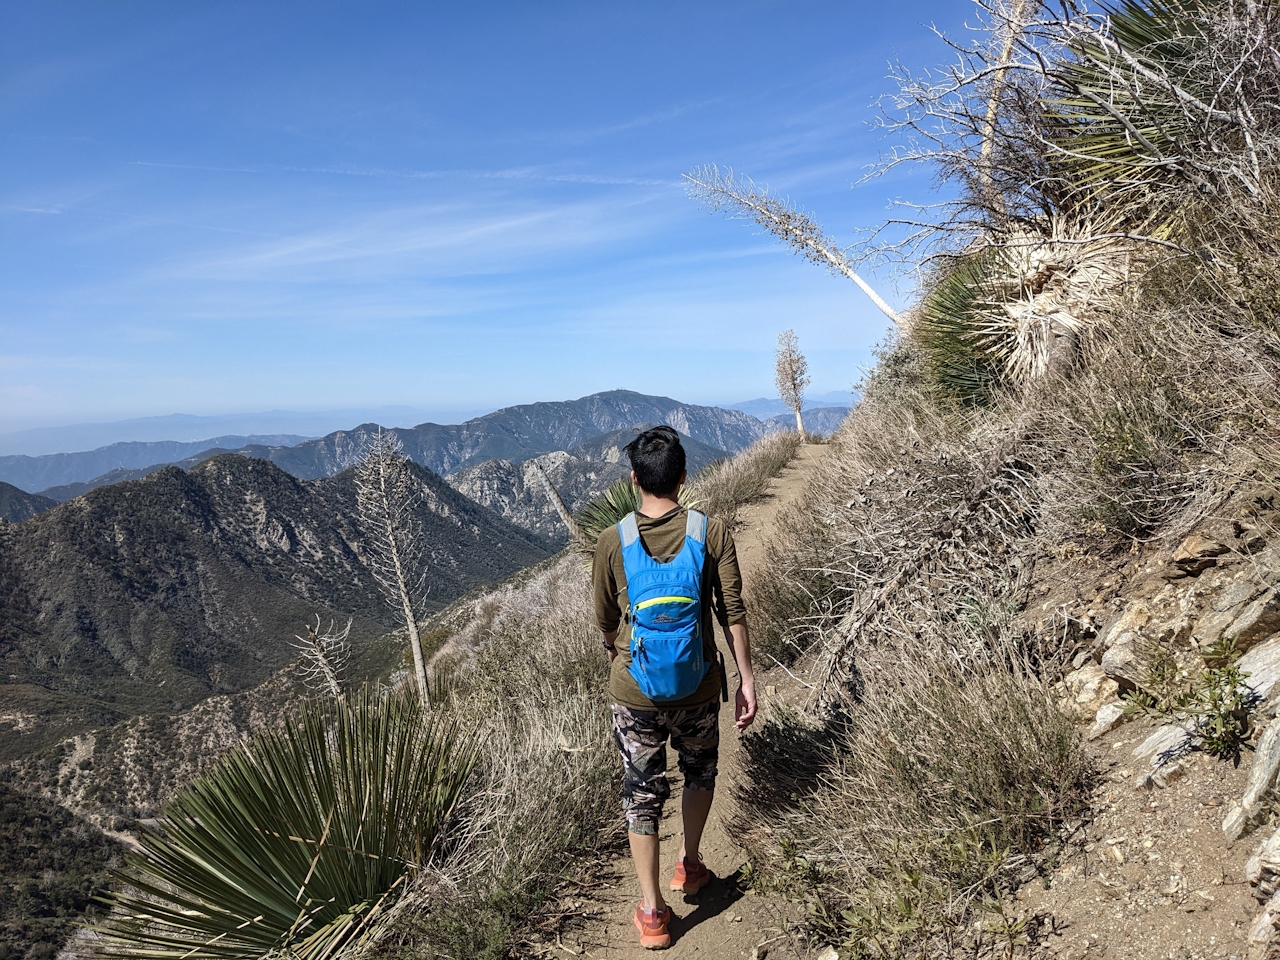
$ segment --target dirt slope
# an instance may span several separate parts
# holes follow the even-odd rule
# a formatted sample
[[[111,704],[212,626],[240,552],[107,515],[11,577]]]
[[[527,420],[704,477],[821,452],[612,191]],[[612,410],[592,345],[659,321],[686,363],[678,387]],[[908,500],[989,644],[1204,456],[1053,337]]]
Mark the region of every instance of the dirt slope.
[[[749,958],[753,956],[782,960],[807,956],[803,948],[784,932],[784,918],[789,905],[743,892],[733,879],[746,860],[746,854],[729,836],[724,822],[735,810],[728,792],[735,775],[739,736],[733,726],[732,703],[721,708],[720,788],[703,839],[702,855],[717,879],[686,902],[677,894],[671,903],[677,918],[672,929],[676,940],[670,949],[658,955],[675,958]],[[656,956],[639,947],[631,918],[640,894],[630,859],[624,855],[613,862],[594,893],[591,918],[583,930],[556,949],[555,956],[573,955],[618,960]],[[803,446],[798,456],[772,482],[766,497],[741,510],[734,536],[744,575],[762,561],[765,543],[778,511],[799,495],[811,470],[827,452],[827,446]],[[679,846],[682,785],[674,751],[668,751],[672,790],[661,827],[664,885],[669,878]],[[757,663],[757,687],[763,715],[773,680]],[[730,676],[730,691],[736,690],[736,676]],[[724,652],[733,675],[732,659]]]

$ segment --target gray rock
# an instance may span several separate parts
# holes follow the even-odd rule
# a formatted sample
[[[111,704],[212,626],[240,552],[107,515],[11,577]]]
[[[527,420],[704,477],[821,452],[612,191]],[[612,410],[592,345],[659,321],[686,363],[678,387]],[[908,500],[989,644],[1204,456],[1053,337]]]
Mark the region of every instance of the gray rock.
[[[1240,800],[1232,804],[1223,822],[1223,831],[1229,839],[1236,840],[1258,820],[1262,807],[1263,798],[1273,785],[1280,767],[1280,720],[1273,719],[1259,738],[1244,792]]]
[[[1148,665],[1138,648],[1136,635],[1126,637],[1108,647],[1102,658],[1101,668],[1108,677],[1117,682],[1121,689],[1133,689],[1141,685],[1148,672]]]
[[[1227,639],[1231,640],[1238,650],[1247,650],[1280,631],[1280,595],[1274,587],[1247,606],[1239,616],[1222,635]]]
[[[1244,604],[1256,597],[1262,588],[1254,582],[1247,580],[1234,580],[1225,587],[1214,601],[1211,608],[1215,611],[1222,612],[1242,609]]]
[[[1152,768],[1166,766],[1186,755],[1194,744],[1193,726],[1191,720],[1166,724],[1156,728],[1133,752],[1134,756],[1139,759],[1147,760]]]
[[[1280,692],[1276,685],[1280,682],[1280,637],[1276,637],[1252,647],[1236,663],[1240,670],[1248,675],[1244,683],[1259,697],[1262,703],[1259,712],[1271,716],[1275,715],[1277,696]]]
[[[1246,956],[1251,960],[1264,960],[1271,954],[1271,946],[1275,939],[1277,918],[1280,918],[1280,892],[1277,892],[1257,913],[1248,933]]]
[[[1123,705],[1117,701],[1102,705],[1098,711],[1094,723],[1086,735],[1087,739],[1092,740],[1104,735],[1114,729],[1123,721],[1125,717]]]

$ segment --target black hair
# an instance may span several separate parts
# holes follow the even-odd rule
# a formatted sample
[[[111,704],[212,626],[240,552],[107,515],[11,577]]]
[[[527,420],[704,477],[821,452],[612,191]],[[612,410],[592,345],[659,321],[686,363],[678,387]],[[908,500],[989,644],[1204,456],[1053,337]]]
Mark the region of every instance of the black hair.
[[[675,492],[686,469],[686,455],[676,431],[671,427],[663,425],[643,431],[625,447],[638,483],[642,490],[656,496],[666,496]]]

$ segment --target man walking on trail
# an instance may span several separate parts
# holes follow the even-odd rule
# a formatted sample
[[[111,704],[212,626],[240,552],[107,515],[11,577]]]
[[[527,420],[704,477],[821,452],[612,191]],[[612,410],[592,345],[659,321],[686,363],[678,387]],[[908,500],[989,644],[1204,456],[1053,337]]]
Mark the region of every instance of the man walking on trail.
[[[712,879],[698,851],[712,803],[717,772],[719,737],[718,718],[723,667],[716,653],[714,622],[726,625],[740,676],[734,711],[737,730],[742,731],[755,719],[756,703],[741,578],[732,536],[721,521],[681,507],[677,495],[686,478],[685,454],[675,430],[662,425],[641,433],[626,449],[643,500],[639,511],[601,533],[595,551],[592,577],[595,613],[611,663],[609,690],[612,703],[614,739],[623,757],[623,799],[631,848],[643,897],[633,918],[644,947],[657,950],[669,946],[672,914],[660,887],[659,820],[670,791],[666,772],[668,739],[677,752],[685,786],[682,799],[683,841],[669,887],[690,896]]]

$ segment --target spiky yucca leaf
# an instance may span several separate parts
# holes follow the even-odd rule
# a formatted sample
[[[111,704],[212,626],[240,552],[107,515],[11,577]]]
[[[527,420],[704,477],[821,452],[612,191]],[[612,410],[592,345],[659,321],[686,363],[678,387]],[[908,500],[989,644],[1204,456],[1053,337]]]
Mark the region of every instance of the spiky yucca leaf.
[[[324,960],[368,938],[380,916],[403,894],[410,878],[428,859],[475,763],[474,745],[451,727],[425,717],[416,699],[365,690],[349,700],[307,704],[298,719],[233,751],[170,802],[159,830],[143,832],[141,853],[131,853],[107,902],[114,910],[97,926],[106,954],[162,960],[240,960],[280,956]]]
[[[935,288],[921,303],[911,323],[911,336],[924,351],[932,380],[946,393],[967,404],[982,404],[986,402],[994,385],[1001,377],[1000,365],[996,357],[982,346],[979,325],[983,309],[991,298],[993,289],[991,278],[994,259],[987,250],[961,259],[945,274]]]
[[[639,488],[629,480],[622,480],[613,484],[598,498],[590,502],[580,511],[577,519],[579,528],[591,550],[594,546],[602,531],[619,522],[628,514],[639,510],[641,505],[641,493]],[[679,503],[686,507],[696,506],[696,500],[688,486],[682,486],[679,493]]]

